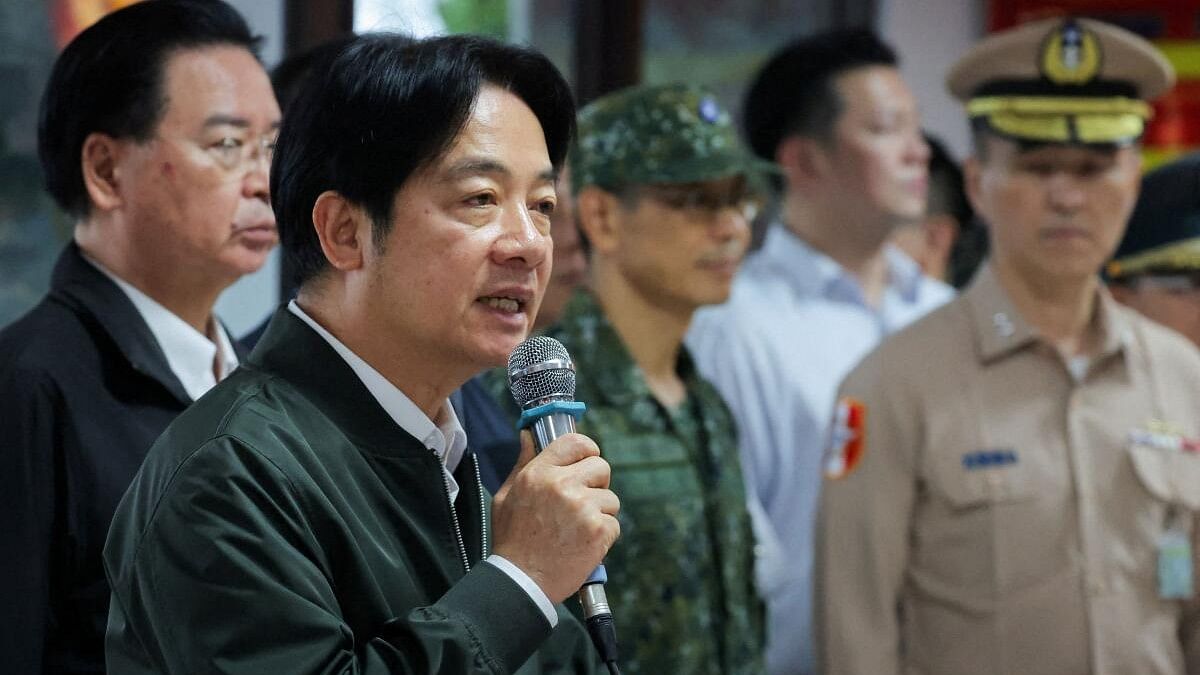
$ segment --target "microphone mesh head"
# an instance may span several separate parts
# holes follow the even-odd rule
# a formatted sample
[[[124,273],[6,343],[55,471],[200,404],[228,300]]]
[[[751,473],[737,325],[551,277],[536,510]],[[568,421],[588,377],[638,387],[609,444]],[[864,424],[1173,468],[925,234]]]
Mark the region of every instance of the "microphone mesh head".
[[[549,398],[560,400],[574,400],[577,377],[567,349],[557,340],[544,336],[534,336],[516,347],[510,356],[508,364],[508,375],[510,390],[517,404],[523,409]],[[533,366],[559,360],[563,365],[521,375],[521,372]]]

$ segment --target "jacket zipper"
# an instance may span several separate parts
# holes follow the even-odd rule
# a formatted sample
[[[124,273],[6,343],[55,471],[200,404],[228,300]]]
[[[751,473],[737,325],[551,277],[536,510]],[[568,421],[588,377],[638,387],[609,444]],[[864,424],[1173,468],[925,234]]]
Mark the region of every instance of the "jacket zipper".
[[[470,569],[470,563],[465,549],[465,545],[456,510],[450,499],[449,477],[444,468],[439,466],[442,473],[443,483],[442,483],[447,505],[450,513],[458,548],[464,568],[464,573],[469,573]]]
[[[471,568],[465,547],[465,543],[456,510],[450,500],[449,475],[443,469],[442,473],[444,493],[449,510],[459,551],[465,572],[469,572]],[[477,493],[479,498],[481,543],[481,560],[486,558],[488,554],[487,517],[480,471],[477,458],[473,455],[471,459],[475,475]]]
[[[477,492],[479,499],[481,530],[481,560],[485,559],[489,556],[488,541],[488,527],[484,493],[479,466],[478,457],[472,453],[471,461],[472,460],[476,481]]]

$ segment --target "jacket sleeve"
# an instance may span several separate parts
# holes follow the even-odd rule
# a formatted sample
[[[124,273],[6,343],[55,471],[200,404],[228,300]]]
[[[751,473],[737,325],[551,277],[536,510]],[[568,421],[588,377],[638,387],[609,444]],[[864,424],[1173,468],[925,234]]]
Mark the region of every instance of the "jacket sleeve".
[[[37,673],[43,671],[44,647],[52,614],[50,590],[54,562],[52,558],[56,495],[55,459],[57,454],[56,387],[47,379],[10,370],[0,374],[0,505],[0,599],[0,661],[7,672]]]
[[[838,398],[854,397],[865,407],[865,450],[857,467],[839,478],[825,480],[817,526],[815,592],[818,655],[822,672],[850,675],[900,675],[901,629],[898,607],[907,562],[910,522],[916,491],[915,460],[917,440],[913,422],[915,412],[897,410],[900,399],[910,403],[915,394],[901,396],[902,386],[881,376],[879,359],[873,359],[858,368],[843,385]]]
[[[234,439],[220,438],[206,444],[183,463],[157,502],[138,493],[153,490],[153,481],[137,481],[120,506],[105,551],[105,564],[113,589],[106,649],[109,672],[261,674],[353,673],[357,674],[510,673],[522,665],[551,633],[551,627],[532,600],[507,574],[487,563],[478,564],[431,605],[405,609],[366,635],[353,633],[342,615],[355,609],[341,606],[326,569],[338,563],[322,553],[318,538],[336,533],[337,523],[320,521],[334,517],[309,504],[321,497],[299,492],[275,464]],[[411,559],[397,565],[398,573],[411,573],[413,589],[421,589],[421,560]],[[138,518],[149,518],[143,533],[136,532]]]

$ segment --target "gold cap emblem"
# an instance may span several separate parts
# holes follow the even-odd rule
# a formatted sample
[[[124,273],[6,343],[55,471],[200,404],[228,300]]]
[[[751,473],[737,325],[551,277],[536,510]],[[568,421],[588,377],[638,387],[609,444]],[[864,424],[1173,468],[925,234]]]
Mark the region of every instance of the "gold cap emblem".
[[[1101,64],[1101,50],[1099,41],[1093,33],[1081,27],[1077,22],[1071,20],[1066,22],[1049,36],[1041,51],[1040,66],[1041,73],[1055,84],[1067,84],[1080,85],[1088,83],[1099,73]]]

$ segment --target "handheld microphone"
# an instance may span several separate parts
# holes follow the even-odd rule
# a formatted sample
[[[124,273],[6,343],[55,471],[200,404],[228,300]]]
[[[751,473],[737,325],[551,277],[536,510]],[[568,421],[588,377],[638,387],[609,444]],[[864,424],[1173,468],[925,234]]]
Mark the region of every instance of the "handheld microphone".
[[[510,390],[522,412],[518,425],[519,429],[531,428],[536,451],[540,452],[554,440],[576,430],[576,422],[586,410],[585,404],[575,401],[576,375],[573,363],[565,347],[557,340],[544,336],[535,336],[520,344],[510,355],[507,371]],[[578,593],[589,633],[597,650],[611,672],[616,672],[617,651],[613,618],[605,592],[606,572],[602,563],[589,576]]]

